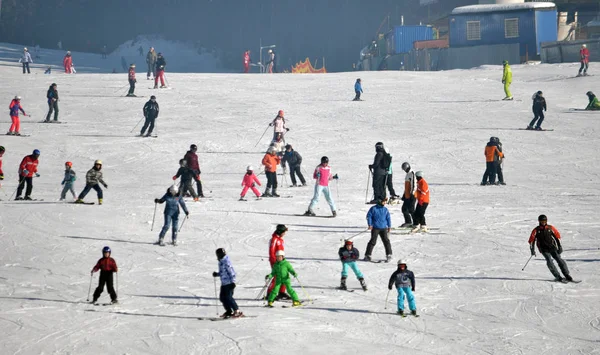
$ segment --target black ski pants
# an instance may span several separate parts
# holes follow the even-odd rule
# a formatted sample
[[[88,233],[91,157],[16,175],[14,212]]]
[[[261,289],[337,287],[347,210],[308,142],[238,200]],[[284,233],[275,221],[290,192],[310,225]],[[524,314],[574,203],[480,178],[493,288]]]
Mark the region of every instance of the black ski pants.
[[[402,213],[403,213],[405,221],[405,223],[409,223],[412,224],[413,222],[413,216],[415,212],[415,203],[416,199],[415,199],[414,195],[412,195],[407,199],[403,197]]]
[[[20,176],[19,180],[19,184],[16,195],[17,198],[21,196],[24,187],[27,186],[26,188],[25,197],[30,197],[32,190],[32,182],[33,178],[32,177],[28,177]]]
[[[129,90],[128,95],[133,95],[134,93],[136,81],[131,79],[129,79],[129,83],[130,87]]]
[[[589,69],[589,64],[582,61],[581,60],[581,65],[579,70],[579,74],[581,74],[583,70],[583,74],[584,73],[587,73],[588,67]]]
[[[561,278],[560,274],[556,268],[552,259],[556,260],[557,263],[564,276],[566,277],[570,276],[570,274],[566,263],[561,257],[557,250],[553,250],[555,251],[542,252],[542,254],[546,260],[547,266],[548,268],[555,278]]]
[[[197,198],[198,196],[194,190],[193,188],[192,181],[190,180],[186,180],[188,181],[181,180],[179,188],[179,196],[183,198],[188,191],[193,198]]]
[[[300,165],[290,165],[289,168],[291,181],[293,185],[297,185],[296,175],[297,175],[302,185],[305,185],[306,183],[304,176],[302,174]]]
[[[394,196],[396,196],[395,190],[393,186],[393,174],[388,174],[387,177],[386,181],[386,185],[391,197]]]
[[[204,197],[203,193],[203,189],[202,184],[200,177],[200,171],[198,170],[193,170],[194,175],[194,179],[196,183],[197,191],[197,195],[200,197]]]
[[[223,306],[227,312],[231,313],[238,310],[238,305],[233,297],[235,286],[235,284],[230,284],[226,285],[222,285],[220,289],[220,294],[219,298],[223,305]]]
[[[268,192],[271,187],[274,189],[272,190],[276,190],[278,186],[277,180],[277,176],[276,172],[270,172],[266,171],[265,173],[267,178],[267,184],[266,188]]]
[[[354,97],[353,101],[356,101],[360,100],[361,94],[361,92],[359,91],[355,91],[355,99]]]
[[[90,184],[86,184],[86,185],[83,191],[79,194],[78,199],[84,199],[86,195],[90,192],[91,189],[94,189],[97,193],[98,200],[103,198],[103,191],[100,187],[100,184],[93,184],[95,185]]]
[[[532,121],[530,122],[529,127],[534,127],[534,123],[535,125],[537,120],[537,126],[536,124],[535,128],[539,128],[544,120],[545,116],[544,117],[543,109],[533,109],[534,117]]]
[[[424,203],[421,205],[422,204],[417,204],[413,217],[413,225],[416,226],[420,225],[422,226],[426,226],[426,224],[425,213],[428,206],[428,203]]]
[[[155,78],[155,63],[150,62],[148,63],[147,78],[150,78],[152,73],[153,78],[154,76]]]
[[[497,162],[486,162],[486,169],[482,179],[482,183],[486,183],[489,182],[489,183],[494,185],[497,172]]]
[[[48,102],[49,110],[45,120],[50,122],[50,118],[53,112],[54,112],[54,121],[57,121],[58,119],[59,108],[58,107],[58,101],[56,100],[54,100],[49,103]]]
[[[93,300],[94,302],[99,298],[103,291],[106,284],[107,291],[110,295],[112,301],[117,300],[117,295],[114,289],[113,284],[113,271],[100,271],[99,283],[97,288],[95,290],[93,296]]]
[[[30,74],[30,69],[29,64],[28,62],[24,62],[22,63],[23,69],[23,73],[24,75],[27,71],[27,74]]]
[[[386,196],[386,179],[387,175],[383,174],[374,174],[373,177],[373,183],[372,185],[374,194],[374,198],[375,200],[379,199],[383,200]]]
[[[154,128],[156,117],[151,117],[149,116],[145,118],[145,122],[141,130],[141,131],[140,135],[144,135],[144,133],[148,127],[148,130],[147,135],[151,135],[152,132]]]
[[[384,245],[386,255],[392,255],[392,250],[390,241],[388,235],[388,229],[379,229],[373,228],[371,231],[371,238],[368,243],[365,255],[366,256],[370,257],[375,246],[377,242],[378,237],[380,237]]]

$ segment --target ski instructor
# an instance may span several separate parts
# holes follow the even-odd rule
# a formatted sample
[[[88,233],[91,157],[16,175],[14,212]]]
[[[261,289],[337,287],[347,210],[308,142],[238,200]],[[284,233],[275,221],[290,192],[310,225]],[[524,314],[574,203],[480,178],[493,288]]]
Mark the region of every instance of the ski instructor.
[[[561,235],[555,227],[547,224],[547,219],[546,215],[540,215],[538,218],[539,225],[532,231],[528,242],[530,245],[531,255],[536,257],[535,248],[535,244],[537,244],[538,249],[546,260],[547,266],[557,281],[562,282],[572,282],[573,280],[569,272],[566,262],[561,258],[562,248],[560,241]],[[552,260],[552,259],[556,260],[562,272],[565,277],[563,278],[556,268]]]

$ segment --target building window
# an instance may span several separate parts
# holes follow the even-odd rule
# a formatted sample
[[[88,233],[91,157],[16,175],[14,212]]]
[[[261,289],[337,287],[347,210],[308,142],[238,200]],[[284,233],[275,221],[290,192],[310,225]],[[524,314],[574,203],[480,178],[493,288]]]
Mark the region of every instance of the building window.
[[[505,38],[518,38],[519,36],[519,23],[518,18],[512,18],[510,19],[505,19]]]
[[[480,21],[467,21],[467,40],[471,41],[472,40],[481,40]]]

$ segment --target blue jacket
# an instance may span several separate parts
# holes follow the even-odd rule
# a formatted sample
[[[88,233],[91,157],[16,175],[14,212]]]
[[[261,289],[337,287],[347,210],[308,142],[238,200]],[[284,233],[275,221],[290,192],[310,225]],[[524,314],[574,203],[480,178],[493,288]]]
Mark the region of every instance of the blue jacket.
[[[361,92],[361,93],[363,92],[361,83],[357,81],[355,84],[354,89],[355,87],[355,92]]]
[[[236,282],[236,274],[228,255],[225,255],[219,262],[219,274],[222,285],[228,285]]]
[[[65,173],[64,178],[62,182],[63,185],[71,186],[74,182],[76,179],[76,174],[74,170],[70,169],[66,170],[65,169]]]
[[[179,206],[180,204],[186,214],[188,211],[183,198],[166,193],[159,201],[159,203],[167,202],[164,210],[164,214],[168,215],[175,216],[179,215]]]
[[[370,208],[367,214],[367,221],[369,226],[378,229],[384,229],[391,228],[391,216],[388,210],[385,206],[379,205],[375,205]]]

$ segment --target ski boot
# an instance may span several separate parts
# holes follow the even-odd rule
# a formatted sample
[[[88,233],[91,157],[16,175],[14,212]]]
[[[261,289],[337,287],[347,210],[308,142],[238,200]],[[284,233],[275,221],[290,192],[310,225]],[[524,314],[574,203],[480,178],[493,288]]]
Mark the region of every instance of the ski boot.
[[[21,136],[20,131],[19,133],[18,131],[13,134],[16,136]]]
[[[416,316],[414,317],[419,317],[419,315],[418,315],[416,310],[411,310],[411,315]]]
[[[402,228],[412,228],[413,224],[411,223],[404,223],[399,227]]]
[[[413,225],[413,230],[412,228],[411,233],[415,233],[419,232],[420,228],[420,225]]]
[[[336,218],[335,217],[337,216],[337,212],[336,211],[332,211],[332,217]]]
[[[529,125],[528,125],[526,129],[527,130],[534,130],[534,127]]]
[[[119,303],[117,299],[113,299],[115,300],[111,300],[111,304],[118,304]]]
[[[275,307],[273,305],[273,301],[269,301],[267,304],[267,307],[271,308]]]
[[[26,196],[25,195],[24,200],[30,201],[34,200],[29,196]]]
[[[89,303],[93,304],[96,304],[98,300],[98,298],[93,298],[93,300]]]
[[[198,199],[200,198],[197,197],[193,198],[194,203],[195,202],[198,202],[200,200]]]
[[[175,246],[179,245],[178,244],[176,239],[173,239],[172,241],[172,245]]]
[[[369,255],[365,255],[364,259],[362,260],[365,261],[370,262],[371,260],[371,256]]]
[[[304,214],[304,216],[316,216],[316,215],[313,211],[309,210],[307,210]]]
[[[404,311],[403,310],[399,310],[398,309],[397,314],[403,317],[405,317]]]
[[[367,286],[365,281],[364,278],[359,278],[359,281],[361,285],[363,290],[366,291],[367,291]]]
[[[272,197],[271,192],[270,194],[269,188],[266,188],[265,192],[263,193],[261,197]]]
[[[256,200],[262,200],[262,197],[260,196],[256,196]]]
[[[535,131],[536,130],[540,131],[543,130],[540,126],[536,126],[538,127],[535,127]]]
[[[244,316],[242,312],[238,310],[237,310],[230,316],[233,318],[237,318],[242,317]]]
[[[278,193],[277,195],[276,188],[273,188],[272,192],[271,196],[272,194],[272,197],[280,197],[280,196]]]
[[[299,301],[293,301],[292,307],[297,307],[302,306],[302,303]]]
[[[339,289],[343,290],[347,290],[346,279],[348,278],[343,276],[341,277],[341,281]]]
[[[420,231],[423,233],[427,233],[428,231],[428,229],[426,225],[422,225]]]
[[[238,201],[247,201],[244,197],[240,197]]]
[[[153,89],[158,89],[158,85],[154,85]]]
[[[102,198],[98,198],[98,204],[101,205],[102,205],[103,201],[103,199]]]
[[[84,202],[84,200],[79,198],[74,202],[77,204],[83,204]]]
[[[386,258],[385,262],[388,263],[391,261],[392,261],[392,255],[390,254],[391,255],[387,255]]]
[[[159,237],[159,239],[157,243],[156,244],[161,246],[165,246],[163,237]]]
[[[219,317],[224,318],[226,319],[232,317],[233,313],[231,311],[227,311]]]

